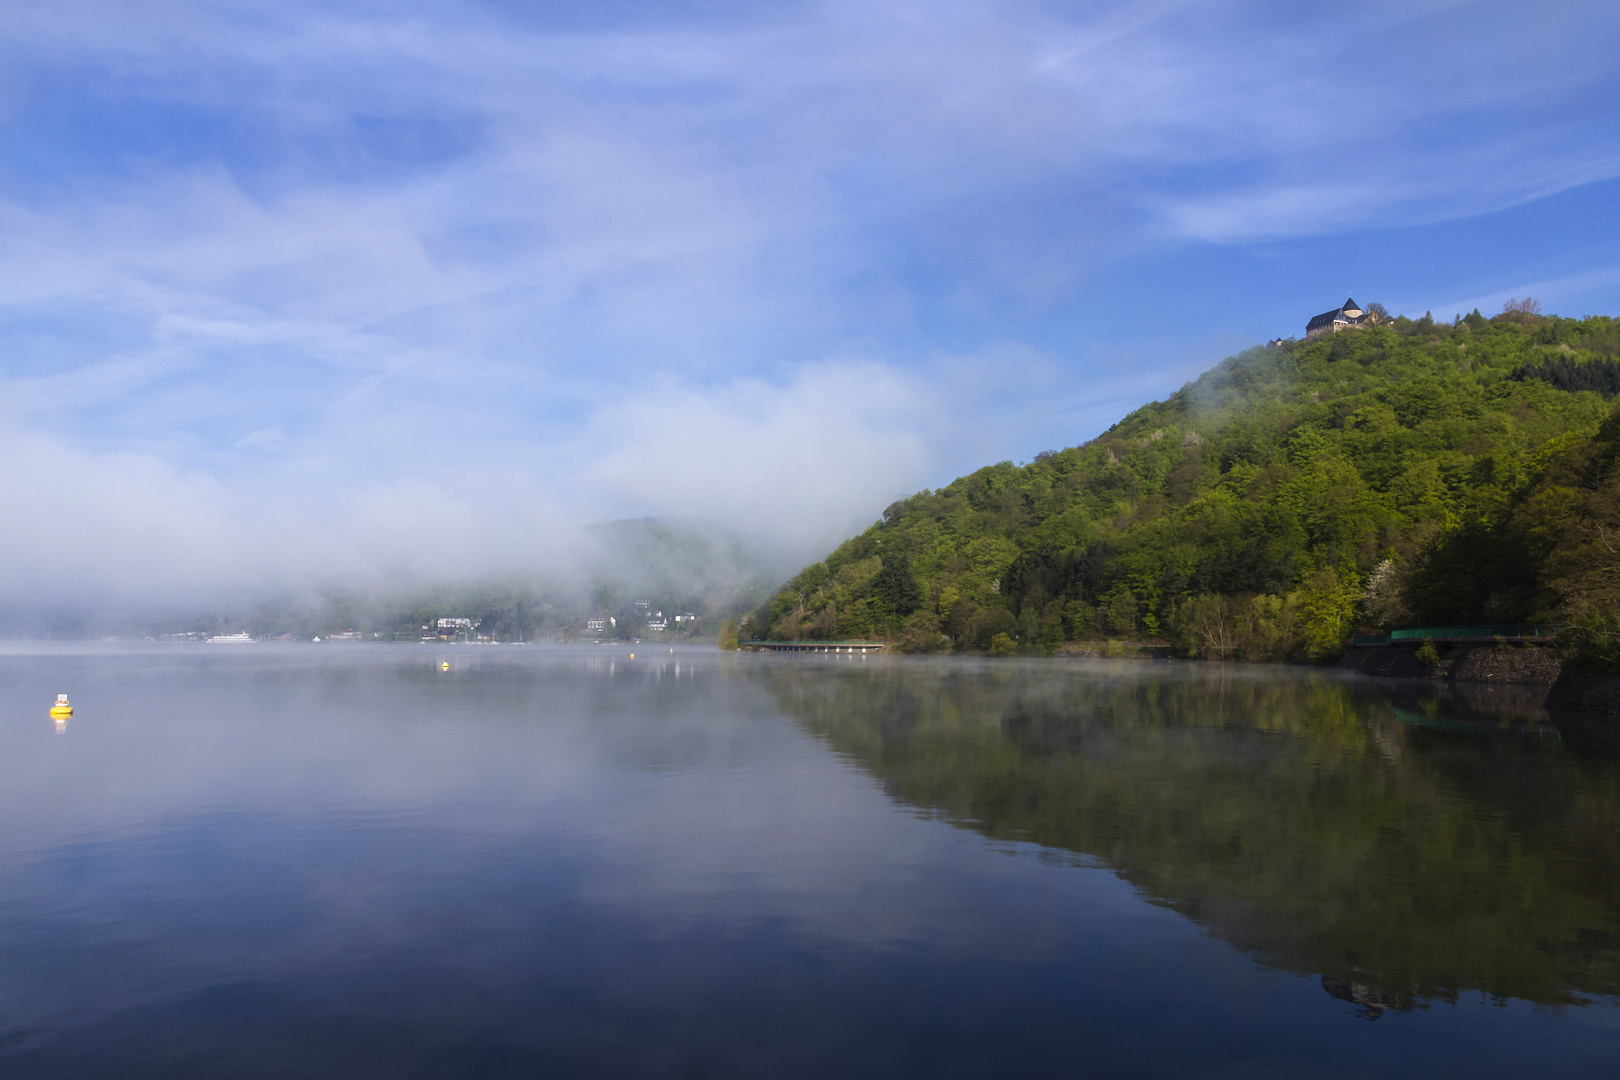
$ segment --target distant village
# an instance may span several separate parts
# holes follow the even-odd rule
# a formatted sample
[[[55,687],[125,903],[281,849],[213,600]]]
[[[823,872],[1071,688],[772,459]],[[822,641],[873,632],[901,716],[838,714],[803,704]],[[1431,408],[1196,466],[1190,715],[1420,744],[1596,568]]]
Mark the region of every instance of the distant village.
[[[616,640],[639,641],[645,639],[675,641],[696,637],[703,632],[703,617],[694,610],[677,610],[668,614],[648,599],[638,599],[617,615],[601,612],[589,617],[567,619],[531,633],[515,632],[508,628],[486,628],[482,618],[454,615],[439,616],[418,624],[416,629],[397,628],[392,631],[348,629],[302,637],[289,632],[256,635],[246,632],[217,633],[205,631],[187,631],[148,636],[143,640],[234,645],[261,642],[305,642],[313,644],[334,644],[372,642],[419,642],[427,644],[528,644],[531,640],[563,643],[585,641],[601,643]]]
[[[682,612],[667,618],[661,610],[652,610],[651,602],[643,599],[635,601],[633,605],[639,619],[639,626],[649,634],[657,634],[669,631],[672,621],[676,630],[691,631],[696,629],[699,616],[692,612]],[[611,616],[597,616],[586,621],[586,634],[602,639],[618,629],[618,620]]]

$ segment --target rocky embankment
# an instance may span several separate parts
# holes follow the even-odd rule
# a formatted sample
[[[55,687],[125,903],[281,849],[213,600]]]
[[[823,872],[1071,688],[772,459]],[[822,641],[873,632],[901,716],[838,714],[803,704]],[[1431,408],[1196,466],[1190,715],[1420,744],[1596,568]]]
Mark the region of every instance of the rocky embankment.
[[[1436,664],[1425,665],[1412,647],[1386,646],[1353,650],[1339,661],[1339,667],[1378,677],[1428,680],[1468,686],[1516,686],[1531,692],[1552,713],[1576,714],[1584,718],[1620,721],[1620,676],[1564,671],[1561,660],[1552,650],[1535,646],[1440,646]]]
[[[1440,648],[1437,663],[1432,666],[1424,664],[1418,657],[1416,648],[1401,646],[1353,649],[1339,661],[1339,666],[1381,677],[1542,686],[1551,687],[1560,679],[1562,666],[1559,657],[1550,650],[1534,646],[1461,646]]]

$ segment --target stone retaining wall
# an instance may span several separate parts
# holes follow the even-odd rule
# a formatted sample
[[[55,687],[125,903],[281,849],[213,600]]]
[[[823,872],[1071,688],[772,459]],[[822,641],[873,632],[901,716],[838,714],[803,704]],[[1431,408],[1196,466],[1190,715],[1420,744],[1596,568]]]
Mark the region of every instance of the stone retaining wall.
[[[1354,649],[1339,661],[1338,666],[1381,677],[1429,679],[1463,682],[1551,686],[1559,679],[1562,665],[1558,656],[1550,650],[1535,646],[1447,646],[1436,643],[1440,661],[1432,669],[1417,659],[1417,647],[1397,646]]]

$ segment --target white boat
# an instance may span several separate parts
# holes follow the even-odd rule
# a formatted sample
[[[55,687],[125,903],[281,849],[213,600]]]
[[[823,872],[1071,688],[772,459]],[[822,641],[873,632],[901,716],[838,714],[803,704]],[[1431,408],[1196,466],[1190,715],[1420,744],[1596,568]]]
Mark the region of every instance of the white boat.
[[[209,643],[220,644],[244,644],[251,643],[255,640],[252,636],[246,633],[238,633],[234,634],[213,636],[208,639]]]

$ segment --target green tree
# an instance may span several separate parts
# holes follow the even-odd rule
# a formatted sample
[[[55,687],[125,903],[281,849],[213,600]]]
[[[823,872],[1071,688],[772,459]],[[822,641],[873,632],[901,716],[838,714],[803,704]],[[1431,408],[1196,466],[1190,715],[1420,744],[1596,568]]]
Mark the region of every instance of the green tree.
[[[881,557],[882,564],[873,581],[873,593],[886,610],[902,618],[915,612],[922,604],[923,596],[911,568],[910,562],[901,550],[890,550]]]
[[[1296,593],[1296,602],[1301,615],[1305,654],[1312,659],[1325,659],[1339,655],[1348,644],[1348,639],[1361,589],[1356,578],[1332,568],[1323,568],[1312,574]]]
[[[1135,595],[1129,587],[1121,588],[1107,601],[1106,612],[1108,627],[1113,633],[1123,636],[1132,636],[1136,634],[1138,605]]]

